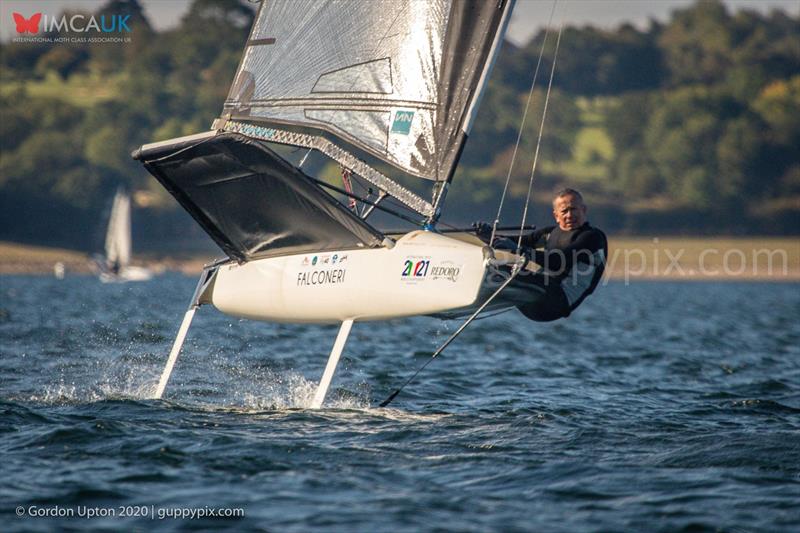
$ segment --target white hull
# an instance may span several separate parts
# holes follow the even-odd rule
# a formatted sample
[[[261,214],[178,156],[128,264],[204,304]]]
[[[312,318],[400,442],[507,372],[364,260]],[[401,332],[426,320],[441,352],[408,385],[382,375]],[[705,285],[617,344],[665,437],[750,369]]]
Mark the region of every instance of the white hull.
[[[386,248],[303,254],[263,259],[241,264],[228,264],[220,266],[213,284],[202,299],[227,314],[258,320],[282,322],[318,323],[342,322],[346,320],[369,321],[424,314],[435,314],[472,305],[477,301],[490,257],[489,249],[480,244],[467,242],[432,232],[415,231],[401,237],[392,248]]]
[[[149,269],[143,267],[131,266],[127,266],[122,269],[116,274],[109,272],[101,272],[99,276],[101,282],[106,283],[112,283],[138,281],[146,281],[152,278],[153,274]]]

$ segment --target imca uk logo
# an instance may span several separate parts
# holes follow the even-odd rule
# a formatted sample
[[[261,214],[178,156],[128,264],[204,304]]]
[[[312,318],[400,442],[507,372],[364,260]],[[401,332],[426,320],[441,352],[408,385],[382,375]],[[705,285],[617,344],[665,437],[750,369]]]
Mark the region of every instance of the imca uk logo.
[[[38,12],[27,17],[20,13],[14,11],[12,15],[14,20],[16,32],[20,34],[28,33],[34,35],[41,32],[62,33],[130,33],[131,29],[128,25],[131,15],[105,14],[97,16],[80,14],[52,16]]]
[[[35,34],[39,32],[39,24],[42,17],[42,13],[35,13],[27,19],[22,15],[20,13],[14,12],[13,17],[15,24],[17,33],[20,34],[28,33]]]

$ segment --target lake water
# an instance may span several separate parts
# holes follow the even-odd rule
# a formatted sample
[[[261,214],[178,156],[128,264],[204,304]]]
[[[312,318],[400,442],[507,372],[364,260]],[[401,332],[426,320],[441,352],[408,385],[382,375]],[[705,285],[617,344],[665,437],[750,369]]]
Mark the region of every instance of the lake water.
[[[569,319],[549,324],[530,323],[515,311],[475,322],[386,409],[373,407],[422,364],[460,323],[423,318],[355,324],[324,410],[306,410],[336,334],[337,327],[266,324],[229,318],[206,306],[199,310],[163,401],[149,400],[196,282],[191,278],[170,274],[144,283],[105,285],[90,277],[0,277],[0,528],[5,531],[104,530],[427,531],[800,531],[800,284],[757,283],[645,282],[605,285]]]

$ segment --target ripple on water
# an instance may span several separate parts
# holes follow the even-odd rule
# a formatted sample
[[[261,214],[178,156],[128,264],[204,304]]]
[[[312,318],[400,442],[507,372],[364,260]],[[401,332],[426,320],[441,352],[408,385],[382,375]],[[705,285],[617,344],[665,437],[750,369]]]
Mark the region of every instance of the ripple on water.
[[[245,507],[247,516],[237,521],[174,522],[174,528],[312,530],[615,531],[753,530],[794,532],[798,517],[800,394],[800,328],[795,317],[800,299],[795,287],[758,284],[608,284],[566,322],[546,325],[529,323],[513,312],[476,323],[416,379],[387,410],[372,407],[415,371],[458,324],[423,318],[355,325],[323,410],[308,409],[336,332],[336,327],[260,324],[223,317],[206,306],[199,311],[162,401],[151,398],[195,279],[168,277],[129,287],[102,287],[92,279],[65,280],[65,286],[31,278],[3,278],[2,306],[9,312],[0,322],[0,447],[4,462],[3,500],[25,504],[108,504]],[[61,529],[75,525],[5,521],[12,529]],[[145,529],[153,524],[134,521],[95,524],[98,529]]]

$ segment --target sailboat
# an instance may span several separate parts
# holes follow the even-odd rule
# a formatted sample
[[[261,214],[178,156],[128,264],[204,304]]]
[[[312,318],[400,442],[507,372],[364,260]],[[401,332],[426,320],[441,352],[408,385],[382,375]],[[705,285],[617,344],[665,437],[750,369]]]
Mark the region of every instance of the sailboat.
[[[360,0],[326,1],[274,0],[261,3],[221,115],[213,123],[211,131],[142,146],[132,154],[166,188],[227,255],[204,268],[154,395],[161,398],[197,308],[209,303],[225,314],[263,321],[341,324],[311,407],[321,406],[353,323],[419,315],[474,318],[481,311],[514,307],[529,299],[531,287],[510,283],[527,262],[521,256],[492,249],[470,232],[448,233],[437,229],[447,193],[510,18],[514,0]],[[303,166],[309,153],[319,154],[343,168],[344,188],[305,173]],[[370,223],[369,216],[381,209],[420,224],[420,230],[387,234]],[[286,147],[303,150],[303,160],[296,162]],[[351,177],[363,185],[364,194],[354,194]],[[410,215],[386,208],[390,200]],[[429,192],[415,193],[403,180]]]
[[[96,260],[100,279],[102,283],[136,281],[142,281],[150,279],[152,275],[151,271],[145,267],[134,266],[130,264],[132,246],[131,231],[131,205],[130,196],[124,188],[120,187],[116,192],[113,200],[112,207],[105,239],[105,255]]]

